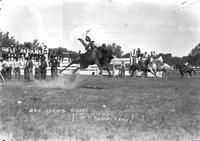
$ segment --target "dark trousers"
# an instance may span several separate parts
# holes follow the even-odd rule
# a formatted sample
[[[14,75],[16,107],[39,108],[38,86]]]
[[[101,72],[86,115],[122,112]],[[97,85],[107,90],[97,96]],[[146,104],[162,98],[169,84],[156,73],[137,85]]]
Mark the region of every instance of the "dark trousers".
[[[24,79],[27,80],[28,80],[28,68],[25,67],[24,72]]]
[[[15,68],[14,69],[15,79],[19,78],[17,79],[20,80],[21,76],[21,72],[19,67]]]
[[[51,67],[51,78],[53,79],[58,76],[57,67]]]
[[[35,79],[40,79],[40,75],[41,73],[39,68],[35,68]]]
[[[46,69],[41,69],[41,79],[44,79],[42,80],[46,79],[46,71],[47,73]]]
[[[121,77],[125,77],[125,68],[122,67],[120,71],[120,75]]]
[[[25,67],[24,72],[24,76],[25,80],[27,80],[31,81],[32,79],[32,68],[29,68]]]

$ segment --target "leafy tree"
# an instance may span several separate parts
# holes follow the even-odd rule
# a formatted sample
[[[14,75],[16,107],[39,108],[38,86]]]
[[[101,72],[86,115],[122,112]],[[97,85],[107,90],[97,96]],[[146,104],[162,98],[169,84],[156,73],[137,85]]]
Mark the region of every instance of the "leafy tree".
[[[33,48],[33,44],[30,42],[24,42],[23,47],[24,47],[28,49],[32,49]]]
[[[121,46],[116,44],[117,43],[112,43],[114,44],[109,45],[111,44],[107,45],[107,47],[112,49],[113,50],[113,54],[117,57],[120,58],[122,56],[123,52],[121,48],[123,48]]]
[[[196,45],[195,48],[193,48],[189,54],[190,56],[194,56],[198,54],[200,54],[200,43]]]
[[[188,61],[188,63],[194,66],[199,66],[200,64],[200,43],[196,45],[191,51],[188,56],[186,56],[182,57],[183,62],[184,61]]]
[[[166,63],[170,65],[174,66],[181,62],[181,58],[179,57],[172,56],[172,54],[171,53],[163,54],[165,53],[161,53],[157,56],[162,56],[164,63]]]
[[[18,42],[13,38],[15,37],[9,37],[9,32],[5,32],[7,33],[0,32],[0,46],[4,47],[8,47],[15,46]]]

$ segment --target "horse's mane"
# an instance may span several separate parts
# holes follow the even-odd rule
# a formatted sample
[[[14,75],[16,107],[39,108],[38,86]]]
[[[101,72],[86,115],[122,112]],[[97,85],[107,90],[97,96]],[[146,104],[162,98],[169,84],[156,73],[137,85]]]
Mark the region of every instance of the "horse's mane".
[[[101,53],[103,57],[110,57],[108,58],[113,59],[113,52],[111,48],[105,47],[104,47],[101,46],[96,49]]]

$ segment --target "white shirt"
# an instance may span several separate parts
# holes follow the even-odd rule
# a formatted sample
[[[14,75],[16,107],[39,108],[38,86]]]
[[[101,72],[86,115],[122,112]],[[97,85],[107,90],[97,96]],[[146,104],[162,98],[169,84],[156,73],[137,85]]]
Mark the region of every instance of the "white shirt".
[[[35,68],[39,68],[40,64],[40,62],[38,62],[34,61],[34,66]]]
[[[23,61],[22,67],[25,68],[26,66],[26,61]]]
[[[17,61],[15,61],[14,64],[14,68],[20,68],[22,66],[21,62]]]
[[[139,62],[139,58],[136,58],[136,64],[140,63]]]

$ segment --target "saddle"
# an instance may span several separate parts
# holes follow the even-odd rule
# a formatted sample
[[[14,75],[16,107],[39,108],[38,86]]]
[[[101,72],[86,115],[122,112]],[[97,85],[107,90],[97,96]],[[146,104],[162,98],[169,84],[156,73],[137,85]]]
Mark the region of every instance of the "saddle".
[[[88,50],[85,54],[85,56],[95,59],[97,58],[98,59],[102,58],[102,56],[101,52],[98,52],[100,51],[95,48],[91,50]]]

